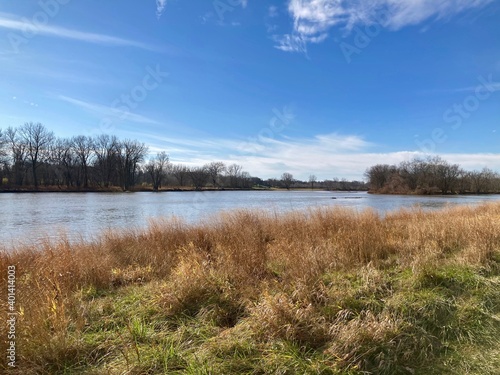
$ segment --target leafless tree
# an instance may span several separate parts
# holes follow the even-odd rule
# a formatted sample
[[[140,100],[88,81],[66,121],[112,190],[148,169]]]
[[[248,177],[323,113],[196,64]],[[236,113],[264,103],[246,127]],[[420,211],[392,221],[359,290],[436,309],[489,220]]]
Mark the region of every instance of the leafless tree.
[[[158,191],[161,187],[162,183],[165,178],[167,172],[169,161],[169,157],[165,152],[161,152],[156,155],[156,157],[149,161],[149,162],[146,166],[146,170],[152,179],[154,191]]]
[[[6,145],[7,147],[7,139],[3,132],[1,128],[0,129],[0,162],[6,162],[7,154]]]
[[[458,179],[458,183],[457,184],[459,193],[461,194],[472,191],[472,181],[471,176],[472,178],[472,172],[471,172],[461,169],[460,172]]]
[[[474,176],[469,173],[462,170],[458,164],[451,164],[439,157],[435,156],[424,159],[416,159],[402,163],[398,166],[390,165],[376,165],[368,169],[365,175],[367,176],[372,190],[382,192],[397,193],[420,192],[418,193],[429,194],[440,193],[445,194],[458,192],[465,192],[470,190],[471,180]],[[478,182],[483,180],[483,176],[480,174],[476,175]],[[491,173],[487,179],[488,180],[494,179]]]
[[[397,167],[385,164],[379,164],[371,167],[365,172],[365,176],[366,176],[369,182],[371,189],[376,191],[382,189],[390,180],[392,175],[397,172]]]
[[[5,165],[3,164],[7,164],[8,160],[8,155],[7,146],[8,144],[7,137],[2,130],[1,128],[0,130],[0,164]]]
[[[487,168],[482,169],[484,170],[478,171],[474,171],[470,173],[470,177],[472,184],[472,190],[477,194],[486,193],[493,189],[493,181],[496,179],[497,175],[495,172]]]
[[[346,178],[342,178],[340,181],[340,190],[345,191],[349,190],[349,182]]]
[[[196,190],[200,190],[205,186],[208,181],[210,177],[210,175],[208,171],[205,167],[193,167],[189,169],[189,175],[194,186]]]
[[[12,166],[12,172],[14,184],[18,186],[22,185],[25,177],[26,171],[26,146],[21,140],[18,133],[17,129],[10,127],[8,127],[5,134],[11,150]]]
[[[186,185],[188,177],[189,177],[189,170],[186,166],[182,165],[174,165],[172,168],[172,174],[175,178],[180,186],[182,187]]]
[[[399,172],[400,176],[404,179],[408,186],[410,190],[414,191],[419,185],[423,183],[422,173],[423,171],[423,164],[422,160],[418,159],[412,159],[414,160],[401,162],[399,166]]]
[[[7,144],[8,144],[6,135],[2,132],[2,129],[0,129],[0,185],[4,184],[3,183],[4,174],[7,170],[8,164],[8,159]]]
[[[147,153],[147,149],[146,144],[131,140],[125,140],[120,142],[118,148],[119,152],[119,156],[121,184],[123,190],[127,191],[135,185],[135,179],[139,164],[143,161]]]
[[[40,123],[28,122],[19,128],[19,135],[23,143],[25,144],[28,158],[31,164],[32,173],[35,190],[38,189],[37,168],[49,157],[49,147],[55,138],[53,133],[47,129]]]
[[[294,178],[292,174],[287,172],[286,172],[282,174],[281,178],[281,182],[284,187],[288,190],[289,190],[294,181]]]
[[[314,185],[317,180],[317,177],[313,174],[309,176],[309,183],[311,184],[311,188],[312,190],[314,189]]]
[[[113,175],[115,173],[118,159],[118,146],[119,142],[116,136],[100,135],[93,141],[93,147],[96,159],[94,165],[97,175],[98,184],[107,187],[111,186]]]
[[[436,186],[441,190],[442,194],[452,193],[456,190],[459,174],[460,176],[460,166],[456,164],[451,164],[441,159],[435,159],[434,162],[433,168],[435,176]]]
[[[220,186],[219,181],[220,178],[222,173],[226,170],[226,165],[222,162],[212,162],[204,166],[208,172],[210,177],[210,182],[212,183],[214,187],[219,186]]]
[[[239,186],[239,182],[240,180],[243,167],[240,165],[236,164],[232,164],[227,167],[226,172],[229,182],[229,186],[232,188],[236,188]]]
[[[73,147],[82,171],[83,180],[83,184],[84,188],[88,188],[89,182],[89,177],[88,168],[91,163],[91,159],[93,155],[94,145],[94,140],[90,137],[80,135],[73,138],[72,143]]]
[[[73,148],[73,144],[71,140],[59,138],[55,140],[51,148],[51,159],[53,172],[57,178],[54,182],[59,185],[62,181],[68,188],[74,183],[74,172],[77,161],[77,157]]]
[[[241,183],[241,187],[247,189],[252,187],[252,177],[249,172],[243,171],[241,174],[240,179]]]

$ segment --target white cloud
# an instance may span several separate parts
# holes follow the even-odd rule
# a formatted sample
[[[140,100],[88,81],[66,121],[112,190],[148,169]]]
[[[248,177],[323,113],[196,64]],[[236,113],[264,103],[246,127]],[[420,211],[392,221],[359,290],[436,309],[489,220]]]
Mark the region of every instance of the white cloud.
[[[396,30],[409,25],[415,25],[430,19],[446,19],[463,11],[470,9],[485,6],[494,0],[348,0],[289,0],[288,10],[294,22],[293,33],[282,37],[286,45],[286,40],[299,38],[306,43],[317,43],[322,41],[326,38],[326,34],[334,25],[350,30],[357,25],[365,25],[378,24],[392,30]],[[281,48],[284,43],[278,43],[277,48],[288,51],[300,51],[300,49]]]
[[[282,36],[275,35],[273,38],[276,43],[275,48],[279,49],[286,52],[300,52],[307,53],[307,40],[300,35],[294,34],[286,34]]]
[[[266,178],[278,177],[285,171],[291,172],[298,178],[306,178],[311,173],[316,173],[319,178],[331,178],[335,175],[361,179],[363,174],[373,157],[369,156],[364,160],[356,160],[357,155],[373,145],[357,136],[332,133],[308,138],[295,139],[289,138],[276,139],[263,137],[259,139],[244,141],[231,139],[217,138],[188,139],[159,136],[148,134],[147,137],[152,141],[151,145],[152,149],[167,149],[175,162],[190,165],[201,165],[209,161],[219,160],[229,164],[236,163],[242,165],[246,171],[255,176]]]
[[[133,113],[130,111],[124,111],[119,109],[115,107],[106,106],[81,100],[61,95],[57,98],[63,101],[74,105],[79,107],[95,115],[99,116],[103,119],[105,118],[110,119],[114,119],[122,121],[129,121],[143,124],[162,125],[158,121],[149,118],[138,114]]]
[[[395,164],[418,157],[425,157],[430,155],[419,152],[411,151],[402,151],[383,153],[370,151],[375,145],[356,135],[343,135],[335,133],[314,136],[307,138],[262,138],[250,141],[240,141],[232,139],[203,137],[199,138],[171,137],[159,135],[137,133],[136,136],[149,140],[149,144],[152,150],[168,150],[173,162],[193,166],[199,166],[211,161],[222,161],[228,164],[236,163],[242,165],[251,175],[263,178],[279,178],[283,172],[291,172],[297,179],[307,180],[310,174],[315,174],[320,180],[331,179],[335,177],[361,180],[367,168],[376,164]],[[467,170],[481,169],[485,166],[500,172],[500,154],[475,153],[469,154],[439,154],[442,158],[452,163],[457,163]]]
[[[156,0],[156,8],[157,6],[156,14],[158,18],[159,19],[163,14],[165,10],[167,4],[167,0]]]
[[[0,28],[12,30],[19,32],[17,36],[28,40],[34,36],[38,35],[42,35],[54,37],[81,41],[91,43],[113,46],[126,46],[139,48],[149,50],[156,50],[155,48],[146,44],[139,42],[108,35],[78,31],[56,26],[45,25],[16,20],[13,15],[2,13],[0,13]]]

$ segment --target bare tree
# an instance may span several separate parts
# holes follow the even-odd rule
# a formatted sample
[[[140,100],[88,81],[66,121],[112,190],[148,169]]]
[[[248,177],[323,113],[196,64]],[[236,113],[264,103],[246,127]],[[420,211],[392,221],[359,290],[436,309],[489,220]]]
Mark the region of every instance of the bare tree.
[[[379,164],[369,168],[365,173],[370,185],[371,189],[376,191],[382,189],[384,185],[388,183],[392,175],[397,172],[397,167],[385,164],[383,165]]]
[[[98,184],[108,188],[111,185],[114,173],[115,173],[118,160],[118,146],[119,142],[116,136],[100,135],[93,141],[93,147],[96,159],[94,165],[94,167],[97,173]]]
[[[293,175],[290,173],[284,172],[281,177],[281,182],[284,187],[288,190],[289,190],[291,186],[294,181]]]
[[[194,186],[196,190],[200,190],[205,186],[208,181],[210,177],[210,175],[208,171],[205,167],[194,167],[189,169],[189,175]]]
[[[149,161],[149,162],[146,166],[146,171],[150,176],[152,180],[153,184],[153,190],[157,191],[161,188],[162,182],[165,178],[168,166],[169,161],[169,157],[166,152],[162,152],[157,154],[155,158]]]
[[[54,134],[46,129],[41,123],[28,122],[19,128],[19,134],[22,141],[25,144],[28,158],[31,164],[33,179],[35,190],[38,189],[37,169],[43,161],[44,162],[49,155],[49,147],[54,139]]]
[[[14,184],[18,186],[22,186],[26,171],[26,146],[21,140],[18,133],[17,129],[10,127],[6,130],[5,135],[10,146],[11,151],[12,163],[12,173]]]
[[[239,185],[240,180],[243,167],[240,165],[236,164],[232,164],[228,166],[226,170],[226,174],[229,180],[229,186],[232,188],[237,188]]]
[[[247,189],[252,187],[252,177],[249,172],[243,171],[241,174],[240,179],[241,183],[241,187]]]
[[[7,145],[7,139],[3,132],[2,133],[2,129],[0,129],[0,163],[3,164],[7,162],[7,151],[6,149]]]
[[[442,194],[452,193],[456,190],[459,174],[460,176],[460,166],[456,164],[451,164],[439,158],[434,161],[433,169],[435,176],[436,185],[440,189]]]
[[[53,144],[51,148],[51,159],[53,172],[57,179],[55,183],[59,185],[62,181],[68,188],[74,183],[74,174],[75,166],[77,162],[77,158],[74,152],[72,140],[58,138]]]
[[[309,183],[311,184],[311,188],[312,190],[314,189],[314,185],[317,180],[317,177],[313,174],[309,176]]]
[[[208,172],[210,177],[210,181],[213,185],[214,187],[219,186],[220,186],[219,181],[220,178],[222,173],[226,170],[226,165],[222,162],[212,162],[204,166]]]
[[[80,135],[73,138],[72,141],[73,147],[82,171],[83,181],[83,187],[87,188],[89,184],[89,177],[88,168],[90,164],[93,153],[94,147],[94,140],[90,137]]]
[[[424,164],[422,160],[418,159],[414,159],[410,161],[405,161],[401,162],[398,168],[400,176],[402,177],[408,186],[411,191],[414,191],[418,186],[424,182],[422,176],[423,169]]]
[[[464,193],[472,191],[472,174],[473,172],[466,171],[462,169],[461,170],[458,179],[458,190],[460,194],[464,194]]]
[[[376,165],[369,168],[365,174],[369,180],[371,189],[381,192],[398,193],[404,193],[417,191],[426,194],[431,194],[440,192],[443,194],[454,193],[458,190],[463,192],[466,188],[464,179],[470,177],[456,164],[451,164],[447,162],[439,157],[435,156],[424,159],[415,159],[411,161],[401,163],[399,166],[389,165]]]
[[[482,169],[484,170],[478,171],[474,171],[470,173],[470,177],[472,184],[472,190],[477,194],[486,193],[493,189],[493,182],[497,176],[495,172],[487,168]]]
[[[179,186],[184,187],[187,182],[187,180],[189,176],[189,170],[186,166],[182,165],[174,165],[172,168],[172,174],[176,179],[179,185]]]
[[[7,141],[7,138],[2,131],[2,129],[0,129],[0,169],[1,167],[0,174],[0,185],[4,184],[3,183],[4,173],[8,172],[7,171],[8,163]]]
[[[120,141],[118,149],[119,154],[121,185],[123,190],[126,191],[135,185],[137,169],[139,165],[144,159],[147,152],[146,144],[131,140],[126,140],[121,142]]]

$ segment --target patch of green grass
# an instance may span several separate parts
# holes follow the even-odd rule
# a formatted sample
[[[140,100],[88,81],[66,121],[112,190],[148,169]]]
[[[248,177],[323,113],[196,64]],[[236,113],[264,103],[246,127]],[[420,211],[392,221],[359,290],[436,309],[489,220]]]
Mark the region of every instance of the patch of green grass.
[[[271,343],[266,347],[263,353],[261,363],[259,367],[260,373],[268,373],[289,375],[298,374],[319,374],[323,375],[348,374],[356,374],[355,368],[348,371],[342,371],[336,367],[335,362],[332,358],[317,351],[307,349],[293,342],[279,340]]]
[[[476,272],[467,266],[455,265],[450,265],[438,267],[432,266],[428,266],[422,269],[417,279],[418,286],[421,288],[441,288],[448,291],[452,294],[457,294],[465,292],[471,292],[477,289],[481,284],[476,271]]]

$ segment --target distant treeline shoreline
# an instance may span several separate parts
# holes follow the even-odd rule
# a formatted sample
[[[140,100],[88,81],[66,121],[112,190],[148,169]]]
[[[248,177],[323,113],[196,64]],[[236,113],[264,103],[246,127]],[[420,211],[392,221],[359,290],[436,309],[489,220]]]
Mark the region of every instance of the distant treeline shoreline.
[[[457,164],[452,164],[435,155],[435,157],[419,158],[403,162],[398,165],[378,164],[369,168],[365,174],[370,186],[369,192],[377,194],[423,195],[475,195],[500,194],[500,174],[487,168],[477,171],[467,171]]]
[[[0,192],[60,192],[177,191],[301,189],[336,191],[367,191],[378,194],[444,195],[455,194],[500,194],[500,174],[486,168],[480,171],[467,171],[457,164],[451,164],[439,157],[419,158],[396,165],[380,164],[369,167],[365,174],[367,182],[334,178],[321,181],[312,173],[307,181],[296,180],[291,173],[285,172],[278,178],[264,179],[252,176],[236,163],[228,165],[220,161],[212,161],[200,166],[191,166],[171,163],[169,155],[163,150],[151,158],[147,146],[143,143],[129,139],[121,140],[114,136],[103,134],[92,137],[81,135],[69,138],[58,138],[42,124],[30,122],[16,128],[10,127],[5,130],[0,129]]]
[[[148,147],[143,143],[131,139],[121,140],[114,136],[103,134],[92,137],[81,135],[68,138],[59,138],[42,124],[30,122],[16,128],[10,127],[4,130],[0,129],[0,191],[9,192],[36,192],[40,191],[65,192],[80,192],[149,191],[217,190],[228,189],[234,190],[285,189],[309,188],[314,189],[349,191],[365,191],[369,189],[365,182],[334,178],[330,180],[318,181],[315,175],[311,174],[308,181],[296,180],[291,173],[284,172],[280,178],[264,179],[250,175],[241,165],[233,164],[227,165],[220,161],[212,161],[200,166],[191,166],[171,163],[169,155],[164,150],[153,157],[149,156]]]

